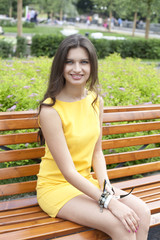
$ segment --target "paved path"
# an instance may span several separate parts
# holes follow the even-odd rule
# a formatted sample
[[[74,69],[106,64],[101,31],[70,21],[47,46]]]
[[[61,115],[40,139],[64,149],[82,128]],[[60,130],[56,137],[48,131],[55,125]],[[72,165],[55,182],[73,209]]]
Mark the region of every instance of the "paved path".
[[[151,228],[149,232],[148,240],[160,240],[160,226],[156,226],[158,227]]]
[[[79,23],[77,23],[73,26],[67,25],[69,26],[64,25],[60,26],[60,25],[41,24],[39,25],[46,26],[47,29],[47,26],[60,27],[66,28],[73,27],[77,29],[85,29],[86,31],[90,29],[91,30],[95,30],[95,32],[101,31],[105,32],[109,32],[104,27],[93,24],[89,26],[85,25],[87,24]],[[126,35],[132,35],[132,29],[130,28],[118,27],[114,27],[111,31],[111,33],[118,33]],[[143,37],[145,36],[145,32],[144,30],[136,29],[135,32],[135,36],[139,36]],[[155,33],[152,31],[150,31],[149,36],[149,38],[156,38],[160,39],[160,34],[156,33]],[[10,36],[15,36],[18,34],[16,33],[6,33],[3,35]],[[23,33],[23,36],[31,36],[35,34],[26,33]]]

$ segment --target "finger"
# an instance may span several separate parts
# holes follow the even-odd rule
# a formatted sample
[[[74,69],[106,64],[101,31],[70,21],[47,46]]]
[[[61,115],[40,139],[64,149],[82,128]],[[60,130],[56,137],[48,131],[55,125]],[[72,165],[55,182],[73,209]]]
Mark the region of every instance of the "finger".
[[[136,232],[138,230],[139,226],[139,222],[140,220],[136,213],[134,211],[132,212],[132,216],[130,216],[130,218],[132,221],[136,229]]]
[[[122,222],[125,228],[128,232],[131,232],[131,229],[128,224],[126,220],[124,219],[123,218]]]
[[[134,223],[136,221],[132,218],[127,218],[126,221],[130,229],[134,232],[138,231],[137,230],[137,229]]]
[[[137,225],[137,227],[139,227],[139,223],[140,219],[134,211],[133,212],[133,216],[136,221]]]

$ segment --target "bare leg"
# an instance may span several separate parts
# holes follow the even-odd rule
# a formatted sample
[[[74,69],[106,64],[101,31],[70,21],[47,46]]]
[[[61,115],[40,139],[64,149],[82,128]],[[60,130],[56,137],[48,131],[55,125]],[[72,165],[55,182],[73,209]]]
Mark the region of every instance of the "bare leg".
[[[102,231],[109,235],[114,240],[136,240],[136,233],[131,232],[129,233],[125,228],[121,222],[121,221],[116,218],[109,210],[105,209],[104,208],[103,213],[101,213],[98,205],[99,204],[87,196],[83,195],[81,195],[74,198],[67,203],[62,207],[57,215],[57,217],[58,217],[72,221],[79,224],[94,228]]]
[[[140,240],[147,240],[148,233],[150,222],[150,211],[146,204],[140,199],[131,194],[130,195],[126,197],[121,200],[119,201],[121,201],[128,206],[134,210],[140,219],[139,226],[139,228],[136,234],[137,238],[135,239]],[[121,191],[121,190],[114,188],[117,195],[122,194],[126,193]]]

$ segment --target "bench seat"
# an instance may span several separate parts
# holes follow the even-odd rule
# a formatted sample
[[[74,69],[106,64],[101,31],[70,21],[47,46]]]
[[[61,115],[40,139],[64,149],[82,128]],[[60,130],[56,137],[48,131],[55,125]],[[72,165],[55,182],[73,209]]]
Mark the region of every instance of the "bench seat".
[[[0,212],[0,240],[7,240],[12,238],[12,240],[31,239],[36,239],[79,240],[83,239],[90,240],[104,240],[111,238],[100,231],[83,226],[58,218],[51,218],[45,213],[41,209],[38,205],[35,192],[36,180],[34,176],[38,173],[39,169],[40,158],[44,155],[44,147],[37,146],[37,131],[38,127],[36,111],[14,112],[0,113],[0,145],[1,149],[0,154]],[[160,127],[160,105],[140,106],[116,107],[104,108],[103,123],[103,135],[102,146],[108,167],[108,174],[113,185],[127,191],[134,187],[133,194],[139,197],[146,202],[151,211],[152,215],[150,226],[152,227],[160,225],[160,148],[158,144],[160,143],[159,131]],[[29,165],[25,164],[26,159],[30,161]],[[137,175],[141,178],[132,178],[133,175]],[[150,161],[144,162],[142,160],[150,158]],[[125,151],[118,151],[125,147]],[[133,145],[135,149],[130,149]],[[146,134],[141,135],[142,131]],[[13,146],[17,146],[15,150]],[[129,164],[135,162],[137,164]],[[111,165],[115,164],[115,168]],[[140,134],[136,135],[137,131]],[[15,162],[20,163],[15,165]],[[18,179],[18,181],[13,180]]]

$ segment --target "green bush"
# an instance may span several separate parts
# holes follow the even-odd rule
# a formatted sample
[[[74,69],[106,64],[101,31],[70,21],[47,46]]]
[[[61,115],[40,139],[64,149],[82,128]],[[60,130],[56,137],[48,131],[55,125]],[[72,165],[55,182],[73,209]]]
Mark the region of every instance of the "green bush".
[[[0,26],[5,27],[16,27],[17,23],[16,22],[12,22],[8,20],[0,20]]]
[[[106,57],[107,56],[109,56],[110,52],[110,42],[103,39],[99,39],[97,40],[90,38],[91,41],[96,49],[97,55],[99,59],[102,59]]]
[[[160,103],[160,72],[156,69],[155,64],[149,65],[145,63],[142,63],[140,59],[135,59],[129,58],[123,59],[117,54],[113,54],[99,61],[99,78],[102,90],[102,95],[104,99],[104,106],[112,106],[121,105],[123,106],[132,104],[132,105],[152,103],[156,104]],[[0,60],[1,69],[0,74],[0,111],[13,111],[11,110],[19,111],[32,109],[36,109],[46,90],[52,59],[45,57],[39,57],[41,58],[20,59],[4,60]]]
[[[27,42],[26,38],[17,36],[17,40],[16,49],[15,56],[18,57],[22,58],[22,57],[26,56],[27,46]]]
[[[120,56],[124,58],[129,57],[135,58],[150,59],[160,59],[160,40],[158,39],[151,39],[147,40],[143,39],[137,39],[115,40],[97,39],[89,38],[94,45],[96,49],[97,53],[99,59],[102,59],[111,54],[116,52],[120,54]],[[60,43],[65,37],[61,35],[36,35],[32,38],[31,53],[35,56],[46,56],[50,57],[54,56],[55,53],[57,48]]]
[[[12,56],[13,54],[13,45],[10,43],[3,40],[0,40],[0,58],[7,58]]]
[[[35,23],[33,22],[24,22],[23,25],[24,28],[34,28],[35,27]]]
[[[65,37],[61,35],[34,35],[32,39],[31,50],[31,54],[37,57],[41,56],[45,56],[52,57],[54,56],[56,51],[58,47],[61,42]]]

